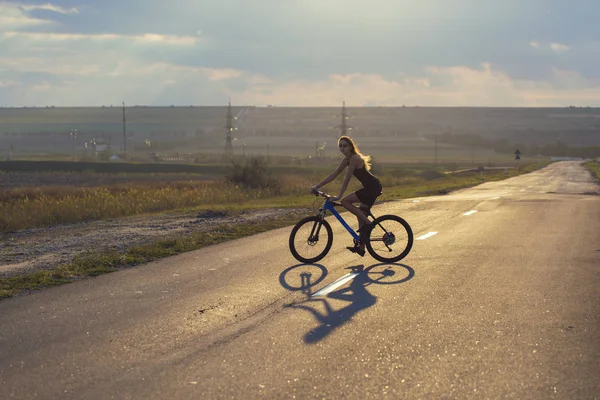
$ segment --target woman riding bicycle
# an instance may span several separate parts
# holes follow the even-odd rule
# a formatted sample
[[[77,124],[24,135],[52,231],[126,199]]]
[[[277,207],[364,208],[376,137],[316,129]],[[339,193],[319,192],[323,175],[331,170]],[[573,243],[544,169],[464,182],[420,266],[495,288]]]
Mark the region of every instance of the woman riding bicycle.
[[[334,172],[317,185],[313,186],[311,190],[317,190],[321,187],[332,181],[348,166],[348,170],[338,196],[331,199],[333,201],[340,199],[342,206],[356,216],[358,220],[359,227],[358,231],[360,234],[361,239],[358,246],[346,247],[351,251],[357,253],[363,257],[365,253],[365,240],[362,240],[370,228],[371,222],[365,213],[369,211],[378,196],[382,195],[382,186],[378,178],[370,173],[370,163],[371,157],[362,154],[359,150],[354,141],[348,136],[341,136],[338,140],[338,144],[340,151],[345,157]],[[343,198],[342,198],[352,176],[354,176],[362,183],[363,187]],[[359,207],[355,206],[356,203],[360,203]]]

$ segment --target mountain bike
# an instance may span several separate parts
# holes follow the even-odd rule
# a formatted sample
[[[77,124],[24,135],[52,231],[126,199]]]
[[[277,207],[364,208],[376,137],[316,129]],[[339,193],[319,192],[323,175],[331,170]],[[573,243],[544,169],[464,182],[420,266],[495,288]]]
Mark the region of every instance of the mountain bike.
[[[325,197],[325,202],[316,215],[304,218],[295,225],[290,233],[289,246],[292,255],[298,260],[305,263],[314,263],[325,257],[330,250],[333,242],[333,232],[330,224],[325,218],[328,211],[337,219],[353,238],[354,245],[358,246],[361,236],[353,230],[337,211],[334,207],[343,206],[339,203],[331,200],[332,196],[320,191],[313,191],[313,195]],[[364,237],[366,248],[371,256],[380,262],[396,262],[406,257],[412,248],[414,238],[412,230],[408,222],[398,216],[389,214],[375,217],[369,209],[360,208],[372,221],[371,228],[364,233]]]

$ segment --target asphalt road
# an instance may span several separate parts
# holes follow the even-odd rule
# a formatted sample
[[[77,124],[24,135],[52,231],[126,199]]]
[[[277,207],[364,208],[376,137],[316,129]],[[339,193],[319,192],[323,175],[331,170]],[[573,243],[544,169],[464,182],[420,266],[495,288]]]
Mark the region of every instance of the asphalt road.
[[[177,256],[132,269],[81,281],[0,302],[0,398],[81,399],[132,399],[377,398],[408,399],[431,398],[600,399],[600,189],[577,162],[560,162],[541,171],[440,196],[405,200],[376,206],[373,214],[395,213],[410,221],[417,239],[411,253],[397,265],[381,265],[368,255],[363,258],[344,250],[350,239],[337,222],[332,222],[336,236],[331,253],[317,265],[303,265],[294,260],[287,247],[289,227]],[[357,274],[343,285],[323,296],[314,293],[351,272]]]

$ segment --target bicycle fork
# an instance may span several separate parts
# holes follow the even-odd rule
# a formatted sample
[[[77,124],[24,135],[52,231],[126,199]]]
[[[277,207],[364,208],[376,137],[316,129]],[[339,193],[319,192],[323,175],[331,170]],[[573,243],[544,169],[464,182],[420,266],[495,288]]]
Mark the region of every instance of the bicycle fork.
[[[325,216],[325,215],[324,211],[320,211],[318,215],[319,219],[319,220],[315,222],[313,226],[308,240],[310,245],[318,242],[320,230],[323,224],[323,220]]]

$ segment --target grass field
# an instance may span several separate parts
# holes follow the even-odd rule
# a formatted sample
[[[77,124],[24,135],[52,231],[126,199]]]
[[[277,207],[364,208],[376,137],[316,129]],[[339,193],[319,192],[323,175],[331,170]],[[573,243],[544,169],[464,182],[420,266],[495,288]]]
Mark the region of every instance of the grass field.
[[[258,167],[240,163],[245,168],[242,175],[233,179],[233,166],[229,176],[211,174],[208,168],[206,174],[130,174],[119,174],[115,175],[86,173],[82,174],[64,173],[14,173],[0,174],[0,233],[23,229],[151,213],[184,208],[205,207],[220,209],[225,207],[241,209],[255,206],[257,202],[273,203],[273,199],[294,198],[305,195],[310,187],[325,177],[336,167],[336,163],[312,166],[286,167],[269,167],[263,158],[263,164]],[[374,163],[373,172],[379,176],[384,187],[393,189],[385,193],[394,193],[394,188],[422,187],[427,184],[420,174],[427,170],[436,170],[443,172],[464,167],[464,165],[435,166],[426,164],[396,164]],[[442,184],[453,185],[458,184],[450,174],[439,179]],[[338,184],[344,178],[340,174]]]
[[[596,179],[596,181],[600,183],[600,162],[598,161],[588,161],[583,164],[590,172]]]

